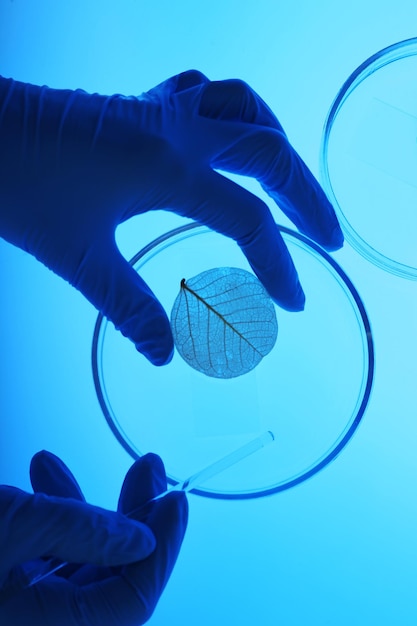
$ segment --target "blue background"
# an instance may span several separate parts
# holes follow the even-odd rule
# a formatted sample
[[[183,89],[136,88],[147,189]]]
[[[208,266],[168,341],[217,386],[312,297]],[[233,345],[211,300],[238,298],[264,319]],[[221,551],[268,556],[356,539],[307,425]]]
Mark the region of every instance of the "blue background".
[[[363,297],[373,326],[377,363],[373,397],[360,429],[340,457],[320,474],[296,488],[269,498],[239,502],[217,501],[190,496],[190,527],[178,564],[150,624],[246,625],[325,626],[398,624],[402,626],[416,625],[417,537],[416,478],[417,474],[416,329],[417,310],[416,283],[387,275],[347,247],[334,255]],[[139,94],[173,74],[195,67],[214,79],[237,77],[251,83],[276,113],[296,148],[316,174],[323,122],[333,98],[345,79],[362,61],[381,48],[416,34],[417,3],[404,0],[334,2],[329,0],[292,2],[228,0],[199,3],[185,1],[93,0],[0,0],[0,74],[39,84],[111,93]],[[81,295],[26,254],[0,240],[1,272],[0,481],[27,489],[30,457],[44,447],[61,456],[72,468],[91,502],[114,508],[122,479],[131,462],[107,427],[97,402],[91,376],[90,347],[96,313]],[[118,231],[119,244],[128,258],[161,233],[184,222],[168,213],[137,217]]]

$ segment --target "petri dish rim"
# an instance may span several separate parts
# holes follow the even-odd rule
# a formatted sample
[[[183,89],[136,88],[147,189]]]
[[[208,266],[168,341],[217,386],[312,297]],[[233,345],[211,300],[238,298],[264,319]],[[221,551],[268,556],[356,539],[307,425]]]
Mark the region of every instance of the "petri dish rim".
[[[227,493],[208,491],[197,488],[189,492],[193,494],[213,499],[232,500],[245,500],[258,498],[282,492],[302,483],[322,470],[334,460],[346,446],[356,431],[364,415],[370,399],[373,384],[375,365],[374,345],[370,322],[364,304],[352,282],[339,265],[328,253],[317,244],[303,235],[284,226],[277,225],[280,231],[296,239],[316,252],[320,258],[329,264],[346,286],[355,303],[363,328],[366,343],[367,361],[364,365],[367,373],[362,395],[356,414],[342,437],[334,447],[320,460],[301,474],[281,484],[254,492]],[[100,358],[102,337],[101,331],[107,322],[105,317],[100,312],[96,320],[93,335],[91,354],[91,361],[94,385],[99,404],[108,425],[114,436],[127,453],[135,460],[141,457],[123,436],[121,430],[117,425],[106,400],[106,388],[104,380],[101,375],[102,363]],[[209,228],[196,223],[191,223],[169,231],[152,241],[138,252],[129,262],[133,267],[139,260],[153,251],[157,254],[167,246],[171,245],[169,241],[174,237],[182,235],[182,239],[199,233],[212,232]],[[180,483],[167,475],[168,484],[174,486]],[[152,253],[147,260],[152,258]]]
[[[321,182],[329,198],[336,210],[347,241],[358,253],[378,267],[400,277],[417,281],[417,268],[395,260],[385,255],[366,242],[351,225],[339,203],[332,184],[328,163],[328,152],[331,132],[340,110],[354,90],[358,88],[368,77],[384,67],[394,62],[407,57],[417,55],[417,36],[390,45],[373,54],[354,70],[341,87],[334,100],[325,119],[320,147],[319,166]]]

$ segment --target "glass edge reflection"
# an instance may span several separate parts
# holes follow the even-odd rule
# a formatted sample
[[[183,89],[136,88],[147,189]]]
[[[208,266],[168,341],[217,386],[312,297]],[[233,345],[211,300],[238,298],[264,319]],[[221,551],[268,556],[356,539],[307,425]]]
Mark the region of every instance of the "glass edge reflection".
[[[319,172],[320,180],[331,202],[336,209],[347,241],[359,254],[378,267],[402,278],[417,280],[417,268],[395,261],[377,251],[362,238],[352,227],[337,199],[330,177],[328,162],[328,151],[330,134],[336,119],[343,105],[353,91],[368,77],[380,69],[400,59],[417,54],[417,36],[393,44],[382,49],[368,58],[352,72],[339,90],[327,114],[323,127],[319,156]]]

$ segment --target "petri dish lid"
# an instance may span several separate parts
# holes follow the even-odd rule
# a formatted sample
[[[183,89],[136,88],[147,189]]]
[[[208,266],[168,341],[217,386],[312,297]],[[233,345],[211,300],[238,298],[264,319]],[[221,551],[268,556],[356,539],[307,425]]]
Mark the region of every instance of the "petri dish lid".
[[[355,70],[342,86],[331,107],[325,122],[320,155],[320,164],[322,184],[337,212],[347,241],[364,257],[384,270],[405,278],[417,279],[417,247],[415,243],[417,228],[417,80],[417,37],[392,45],[376,53]]]
[[[275,442],[214,477],[192,492],[203,496],[228,499],[255,498],[287,489],[302,482],[322,469],[344,448],[358,427],[369,400],[374,370],[374,354],[370,325],[363,303],[351,282],[331,256],[304,236],[283,227],[279,227],[297,267],[307,298],[305,312],[289,313],[277,307],[278,337],[273,349],[254,370],[240,377],[226,380],[209,377],[189,367],[177,353],[169,365],[159,368],[152,365],[101,315],[97,317],[92,346],[92,364],[96,391],[105,418],[117,440],[134,459],[150,451],[157,453],[164,459],[170,484],[176,484],[269,430],[275,435]],[[130,261],[132,265],[150,285],[169,314],[183,277],[188,278],[219,265],[251,269],[236,243],[200,225],[190,224],[169,232],[149,244]]]

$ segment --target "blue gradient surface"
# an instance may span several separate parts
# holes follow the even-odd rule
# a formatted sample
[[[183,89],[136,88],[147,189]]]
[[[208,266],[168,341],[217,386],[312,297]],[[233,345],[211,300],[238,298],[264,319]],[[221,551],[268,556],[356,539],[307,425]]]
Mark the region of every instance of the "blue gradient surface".
[[[417,506],[415,492],[417,457],[416,283],[395,277],[370,264],[347,245],[334,256],[362,296],[372,324],[376,353],[376,375],[371,401],[360,428],[342,454],[326,469],[298,487],[270,497],[245,501],[224,501],[190,495],[190,525],[178,564],[150,624],[216,625],[355,626],[391,625],[414,626],[417,622],[415,591],[417,576]],[[338,6],[328,0],[315,4],[304,0],[284,6],[272,0],[214,2],[202,5],[188,1],[144,3],[139,0],[104,1],[0,0],[0,73],[20,80],[62,88],[82,88],[92,92],[139,94],[173,74],[195,67],[213,79],[242,78],[261,94],[279,118],[290,139],[317,176],[322,125],[336,93],[351,72],[374,52],[416,34],[417,4],[408,0],[353,2]],[[69,464],[91,502],[114,509],[121,482],[132,461],[108,428],[97,401],[91,372],[90,355],[96,312],[82,296],[28,255],[0,240],[1,303],[0,448],[0,482],[30,489],[28,469],[31,456],[40,449],[49,449]],[[156,213],[136,217],[118,229],[118,242],[127,259],[162,233],[185,223],[173,214]],[[266,199],[256,184],[246,180],[245,185]],[[289,225],[276,210],[276,220]]]

